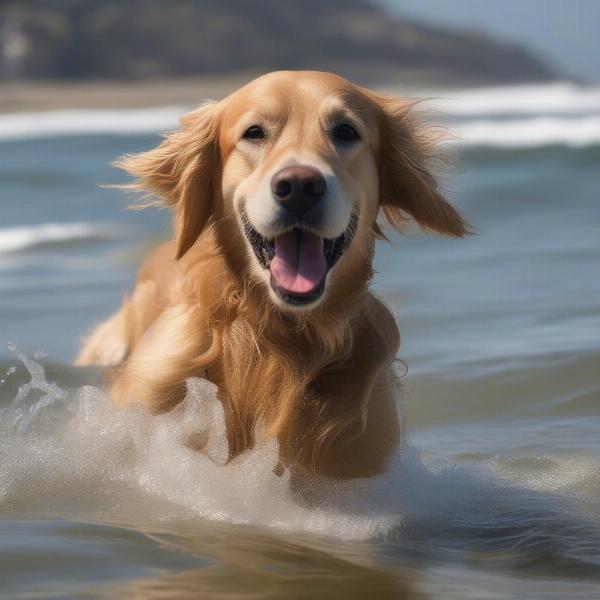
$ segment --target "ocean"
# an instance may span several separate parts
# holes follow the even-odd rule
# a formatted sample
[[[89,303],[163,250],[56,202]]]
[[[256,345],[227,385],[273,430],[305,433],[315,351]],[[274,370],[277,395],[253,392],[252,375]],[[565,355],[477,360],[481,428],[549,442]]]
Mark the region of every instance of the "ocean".
[[[0,598],[167,597],[253,598],[600,599],[600,88],[565,83],[465,90],[420,90],[431,118],[454,134],[445,147],[454,164],[443,180],[449,196],[478,231],[465,240],[448,240],[413,231],[378,244],[374,288],[395,312],[401,330],[406,437],[388,473],[372,480],[348,482],[316,481],[300,487],[287,475],[275,477],[276,445],[261,447],[224,466],[226,451],[220,407],[210,383],[191,379],[187,400],[172,413],[153,418],[137,411],[117,412],[104,391],[100,372],[70,366],[83,335],[118,307],[132,285],[139,262],[152,246],[169,236],[169,217],[163,210],[129,211],[125,195],[107,186],[126,179],[109,164],[120,155],[151,148],[188,108],[0,114]],[[210,456],[194,453],[180,441],[191,427],[207,430]]]

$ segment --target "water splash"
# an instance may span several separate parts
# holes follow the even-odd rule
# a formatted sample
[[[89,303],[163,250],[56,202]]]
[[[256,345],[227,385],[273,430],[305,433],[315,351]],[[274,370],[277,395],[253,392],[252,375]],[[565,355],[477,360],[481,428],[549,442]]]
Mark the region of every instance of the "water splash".
[[[15,353],[29,374],[31,380],[21,386],[12,402],[0,412],[0,508],[64,513],[65,506],[77,513],[86,512],[92,517],[126,507],[159,518],[189,519],[198,517],[360,539],[384,534],[400,522],[398,510],[376,510],[387,492],[376,489],[386,479],[346,483],[314,481],[300,485],[287,470],[281,477],[275,473],[278,462],[278,444],[273,441],[247,452],[226,464],[228,453],[224,416],[215,385],[196,377],[188,380],[186,400],[165,415],[151,416],[140,409],[118,409],[103,390],[89,385],[70,390],[47,381],[43,366],[12,346]]]
[[[14,366],[10,366],[5,373],[3,378],[1,379],[0,380],[0,385],[4,384],[8,378],[16,372],[16,367]]]
[[[457,545],[499,551],[513,548],[516,530],[529,546],[545,548],[560,525],[564,532],[557,555],[580,556],[591,547],[600,556],[597,532],[571,498],[517,477],[511,481],[505,465],[492,468],[462,467],[447,461],[424,462],[416,448],[403,444],[385,475],[367,480],[337,481],[315,478],[302,480],[287,471],[277,476],[278,448],[275,441],[260,446],[226,463],[228,452],[224,415],[215,386],[204,379],[188,379],[186,399],[169,413],[153,417],[140,409],[119,410],[103,390],[89,385],[70,390],[48,381],[42,365],[12,347],[31,378],[0,413],[0,510],[5,514],[15,511],[72,518],[136,520],[143,517],[161,521],[207,519],[308,533],[348,540],[367,540],[386,537],[427,546],[430,552],[444,551]]]

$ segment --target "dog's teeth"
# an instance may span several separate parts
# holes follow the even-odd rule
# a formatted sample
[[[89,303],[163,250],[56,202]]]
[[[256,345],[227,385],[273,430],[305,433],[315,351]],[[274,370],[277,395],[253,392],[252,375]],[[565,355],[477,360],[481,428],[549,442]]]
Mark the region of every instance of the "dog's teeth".
[[[265,255],[267,257],[267,261],[270,262],[273,258],[275,254],[275,248],[274,241],[266,239],[264,247]]]

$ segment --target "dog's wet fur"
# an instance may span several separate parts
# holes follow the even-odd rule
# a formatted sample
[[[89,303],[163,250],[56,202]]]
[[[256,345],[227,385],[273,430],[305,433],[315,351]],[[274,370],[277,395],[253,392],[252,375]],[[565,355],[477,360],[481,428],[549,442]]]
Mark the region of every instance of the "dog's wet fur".
[[[204,105],[182,118],[180,129],[168,135],[156,149],[125,157],[117,164],[136,178],[133,188],[152,193],[174,211],[174,239],[155,250],[142,266],[134,292],[117,313],[91,333],[79,355],[78,364],[112,366],[112,398],[121,405],[138,403],[155,412],[167,411],[185,397],[185,379],[192,376],[206,377],[217,385],[225,414],[231,459],[266,438],[278,438],[282,464],[293,470],[342,478],[367,477],[383,472],[399,441],[401,428],[397,405],[399,392],[392,367],[399,345],[399,333],[391,312],[369,289],[375,240],[383,235],[380,217],[399,230],[412,220],[426,230],[459,238],[469,231],[464,219],[443,197],[429,166],[433,147],[429,133],[415,121],[412,102],[374,93],[333,74],[318,72],[276,72],[258,78],[221,101]]]

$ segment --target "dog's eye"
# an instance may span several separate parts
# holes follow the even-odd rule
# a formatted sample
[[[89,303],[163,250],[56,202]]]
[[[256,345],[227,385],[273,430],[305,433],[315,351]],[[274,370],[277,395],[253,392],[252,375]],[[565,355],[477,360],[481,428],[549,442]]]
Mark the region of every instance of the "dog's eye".
[[[244,139],[252,141],[257,141],[265,139],[266,136],[264,131],[261,127],[256,125],[252,125],[245,131],[242,137]]]
[[[354,142],[360,139],[360,136],[356,129],[351,125],[344,123],[345,124],[340,124],[334,127],[332,131],[332,137],[334,142],[339,143],[349,143]]]

